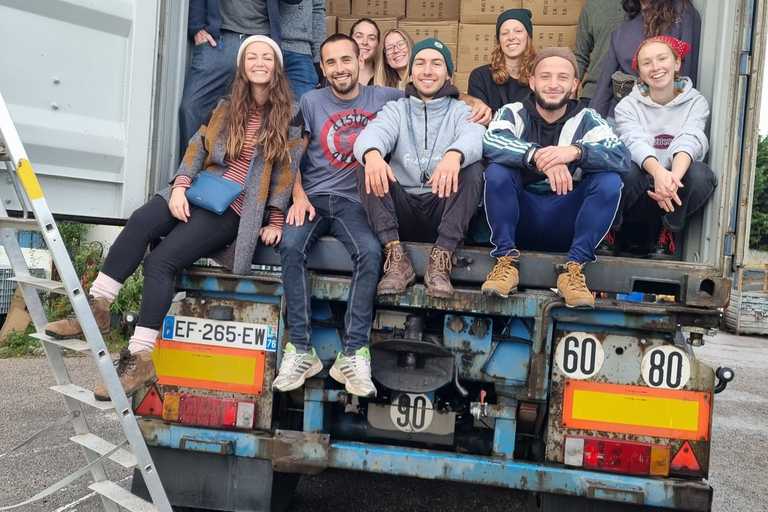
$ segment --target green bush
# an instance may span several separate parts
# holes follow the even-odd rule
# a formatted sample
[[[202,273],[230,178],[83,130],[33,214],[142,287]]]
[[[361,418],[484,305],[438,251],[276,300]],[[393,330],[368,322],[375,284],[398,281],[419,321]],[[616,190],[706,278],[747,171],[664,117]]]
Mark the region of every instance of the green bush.
[[[758,250],[768,250],[768,136],[761,138],[758,147],[758,152],[755,173],[753,205],[750,232],[750,248]]]
[[[42,348],[39,341],[28,335],[35,330],[31,327],[25,332],[13,331],[8,335],[4,344],[0,348],[0,358],[35,356],[42,354]]]

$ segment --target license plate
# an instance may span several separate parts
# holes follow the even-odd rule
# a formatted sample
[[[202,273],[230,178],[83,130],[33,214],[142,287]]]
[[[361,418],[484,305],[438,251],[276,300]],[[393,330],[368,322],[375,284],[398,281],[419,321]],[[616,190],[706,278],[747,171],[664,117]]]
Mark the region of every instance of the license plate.
[[[181,316],[165,316],[161,335],[164,340],[213,346],[273,352],[277,350],[277,334],[273,325],[228,321],[220,321],[201,318]]]
[[[378,429],[414,434],[452,435],[454,431],[455,417],[455,412],[441,412],[434,409],[433,403],[429,396],[424,394],[402,393],[394,397],[391,404],[387,405],[371,403],[368,407],[368,421],[371,426]]]

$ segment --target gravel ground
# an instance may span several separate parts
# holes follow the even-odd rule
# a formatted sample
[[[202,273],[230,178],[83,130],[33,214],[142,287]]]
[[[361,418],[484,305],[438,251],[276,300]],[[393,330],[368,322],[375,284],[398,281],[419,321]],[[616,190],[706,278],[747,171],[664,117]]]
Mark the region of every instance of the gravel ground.
[[[716,400],[713,434],[711,481],[715,491],[714,511],[722,512],[768,511],[768,482],[763,469],[768,436],[768,339],[730,336],[721,333],[696,352],[713,367],[728,366],[736,370],[736,380]],[[64,414],[59,397],[46,389],[54,383],[44,359],[0,359],[0,388],[6,393],[0,404],[0,507],[26,498],[82,465],[81,452],[66,439],[71,435],[69,428],[59,427],[16,453],[6,453],[16,444]],[[524,510],[525,494],[493,488],[368,474],[328,471],[320,475],[304,478],[298,487],[292,510],[296,512],[343,510],[351,506],[368,512],[435,511],[517,512]],[[85,481],[81,480],[45,500],[19,509],[25,512],[96,512],[102,510],[98,499],[89,494]],[[113,441],[122,438],[116,417],[88,411],[87,418],[95,433]],[[70,358],[68,364],[73,380],[84,386],[93,386],[95,372],[88,358]],[[129,486],[129,471],[110,469],[112,478]]]

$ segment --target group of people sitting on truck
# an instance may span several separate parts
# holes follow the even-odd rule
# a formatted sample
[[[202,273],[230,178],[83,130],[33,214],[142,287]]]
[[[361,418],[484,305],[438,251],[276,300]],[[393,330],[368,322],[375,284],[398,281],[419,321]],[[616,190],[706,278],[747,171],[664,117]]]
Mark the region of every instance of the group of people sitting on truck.
[[[667,232],[679,233],[712,194],[717,179],[706,164],[708,104],[687,76],[680,76],[693,44],[672,35],[695,9],[686,1],[623,1],[629,16],[609,37],[605,72],[613,73],[613,60],[624,69],[627,36],[640,28],[642,35],[628,60],[635,82],[629,92],[616,85],[617,78],[597,77],[593,103],[612,80],[616,107],[602,113],[578,97],[583,69],[594,75],[593,54],[585,64],[568,48],[533,49],[533,21],[529,10],[511,9],[498,16],[492,62],[472,72],[468,95],[460,95],[453,83],[454,63],[449,47],[432,37],[413,44],[403,31],[385,33],[375,64],[367,60],[381,39],[373,20],[358,21],[350,35],[337,33],[324,39],[316,49],[326,86],[303,91],[292,79],[289,46],[265,35],[230,38],[224,24],[219,37],[202,44],[229,45],[235,69],[230,93],[221,99],[189,139],[180,167],[168,186],[130,216],[90,290],[93,311],[102,332],[109,328],[109,307],[126,279],[144,261],[145,276],[142,306],[135,332],[116,363],[122,383],[129,395],[155,377],[151,354],[172,299],[177,274],[201,257],[211,255],[236,274],[248,274],[257,243],[277,246],[282,262],[287,338],[274,388],[281,391],[295,390],[324,367],[311,344],[311,292],[306,261],[319,237],[329,235],[341,241],[352,258],[353,270],[344,323],[343,347],[329,373],[353,395],[373,397],[369,344],[376,296],[404,294],[417,278],[403,241],[431,243],[424,279],[427,296],[451,299],[453,258],[480,206],[485,211],[495,264],[482,286],[483,293],[504,298],[518,290],[520,250],[567,252],[565,263],[558,266],[557,290],[567,307],[594,308],[595,300],[582,271],[610,230],[622,230],[629,221],[660,224]],[[46,333],[62,339],[82,333],[76,319],[67,319],[47,325]],[[584,13],[609,14],[599,2],[587,2]],[[95,397],[108,400],[107,391],[99,386]]]

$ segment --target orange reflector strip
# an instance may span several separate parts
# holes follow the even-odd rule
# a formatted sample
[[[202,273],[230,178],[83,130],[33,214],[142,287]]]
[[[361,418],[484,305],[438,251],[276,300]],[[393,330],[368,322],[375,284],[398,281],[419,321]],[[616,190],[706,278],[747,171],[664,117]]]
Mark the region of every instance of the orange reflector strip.
[[[684,471],[697,472],[701,471],[701,467],[689,442],[685,441],[673,458],[671,464],[671,468],[676,471]]]
[[[709,440],[710,431],[711,394],[706,392],[684,391],[570,380],[566,380],[562,417],[563,425],[568,428],[643,435],[675,439],[698,440]]]
[[[163,402],[162,419],[169,421],[178,421],[180,408],[180,395],[176,394],[166,393],[164,397]]]
[[[649,474],[653,476],[668,476],[670,467],[670,451],[669,446],[653,445],[651,447],[651,457]]]
[[[260,394],[263,387],[265,360],[266,355],[264,351],[216,347],[188,343],[173,342],[160,339],[153,353],[153,357],[159,384],[170,385],[201,389],[252,394]]]

